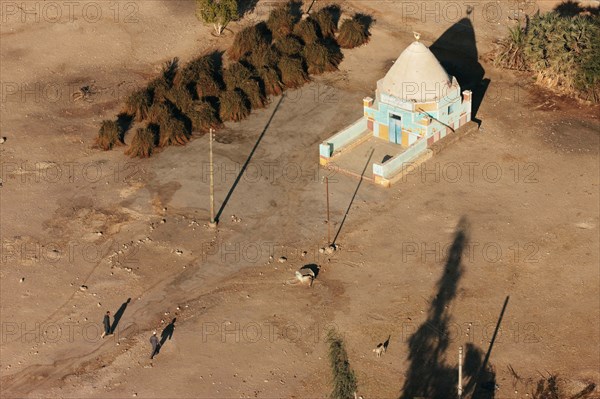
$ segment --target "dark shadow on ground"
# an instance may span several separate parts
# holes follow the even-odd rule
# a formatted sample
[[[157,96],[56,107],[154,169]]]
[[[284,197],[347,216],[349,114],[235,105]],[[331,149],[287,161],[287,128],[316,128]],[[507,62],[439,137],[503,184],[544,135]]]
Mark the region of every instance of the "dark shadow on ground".
[[[311,270],[314,275],[315,278],[317,278],[320,271],[320,267],[318,265],[314,264],[307,264],[303,266],[302,267],[300,270],[304,269],[308,269]]]
[[[169,341],[172,337],[174,333],[176,318],[173,318],[170,324],[165,327],[161,333],[160,345],[161,349],[162,347],[169,338]]]
[[[258,0],[238,0],[238,10],[240,17],[244,17],[246,14],[251,13],[253,12],[258,2]]]
[[[583,6],[577,2],[571,0],[567,0],[556,6],[554,9],[558,14],[564,17],[571,17],[576,16],[582,14],[596,15],[600,15],[600,7],[588,6]]]
[[[263,138],[269,127],[279,107],[285,96],[285,94],[280,97],[280,98],[264,128],[251,151],[234,182],[217,213],[215,219],[218,222],[224,210],[234,191],[246,170],[255,152]]]
[[[131,298],[128,298],[120,307],[115,313],[114,315],[114,319],[113,323],[111,327],[111,335],[115,331],[127,307],[131,300]]]
[[[346,211],[334,238],[331,245],[335,246],[335,244],[343,227],[355,198],[362,183],[364,175],[370,162],[374,152],[374,148],[370,153],[370,154],[364,167],[360,177],[359,181]]]
[[[477,113],[489,84],[489,79],[484,79],[485,71],[478,60],[478,53],[474,28],[469,18],[464,17],[449,28],[430,46],[430,49],[449,74],[456,77],[462,91],[467,90],[471,90],[473,94],[472,99],[472,111],[471,118],[479,124],[480,122],[476,117]]]
[[[437,283],[437,293],[431,301],[427,315],[427,319],[409,339],[409,351],[408,360],[410,364],[402,390],[401,399],[412,399],[416,397],[421,397],[431,399],[449,399],[457,397],[457,380],[458,370],[455,362],[446,363],[446,358],[455,359],[454,354],[446,353],[450,343],[450,338],[448,334],[451,317],[449,310],[451,303],[456,295],[459,282],[464,272],[462,261],[463,252],[468,243],[469,228],[467,220],[463,216],[457,226],[452,245],[449,250],[443,273]],[[483,362],[483,352],[473,345],[468,344],[467,349],[467,357],[470,366],[463,369],[463,375],[467,384],[476,385],[470,382],[476,377]],[[495,391],[491,391],[489,396],[478,396],[482,399],[490,399],[494,398]],[[464,398],[469,393],[465,391]]]

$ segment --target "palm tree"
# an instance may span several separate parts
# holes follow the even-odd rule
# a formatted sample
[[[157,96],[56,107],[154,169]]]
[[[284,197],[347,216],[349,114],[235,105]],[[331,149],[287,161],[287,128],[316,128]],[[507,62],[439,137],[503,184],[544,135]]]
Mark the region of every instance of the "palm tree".
[[[263,21],[257,24],[243,29],[236,34],[234,41],[228,52],[230,58],[237,61],[258,47],[264,45],[269,45],[271,42],[271,34],[267,28],[266,24]]]
[[[147,118],[149,110],[153,103],[154,99],[154,95],[152,90],[148,88],[143,88],[136,91],[129,96],[126,101],[125,105],[124,112],[134,117],[137,122],[141,122],[143,120]]]
[[[289,88],[297,88],[309,81],[309,77],[304,68],[303,61],[299,58],[295,58],[288,56],[283,56],[278,63],[278,68],[281,74],[281,79],[285,86]]]
[[[221,127],[222,125],[215,110],[211,104],[205,101],[200,100],[198,101],[194,101],[192,108],[186,113],[192,124],[192,128],[194,131],[205,132],[211,128],[215,129]]]
[[[319,26],[315,20],[310,17],[307,17],[296,24],[294,28],[293,33],[300,38],[301,38],[305,45],[314,42],[320,38],[321,34]]]
[[[114,147],[123,145],[122,131],[117,121],[109,120],[103,120],[100,127],[98,135],[96,138],[94,146],[95,148],[99,148],[105,151],[110,150]]]
[[[219,115],[221,120],[225,121],[229,120],[234,121],[239,121],[247,117],[250,113],[250,107],[245,97],[241,91],[239,89],[223,91],[219,97]]]
[[[272,10],[266,22],[268,28],[271,32],[274,40],[277,40],[292,33],[296,20],[296,19],[292,12],[292,3],[288,2]]]
[[[362,14],[355,14],[352,18],[344,21],[341,26],[337,37],[337,41],[341,47],[349,49],[357,47],[367,43],[370,35],[369,30],[369,22],[366,21],[371,18]]]
[[[138,128],[135,133],[129,147],[124,154],[134,157],[146,158],[152,155],[156,147],[157,141],[156,126],[151,124],[144,127]]]
[[[291,35],[286,36],[282,37],[273,43],[276,50],[280,52],[281,54],[290,56],[297,55],[301,53],[303,48],[303,44],[298,37]]]
[[[313,74],[320,74],[326,72],[334,71],[338,69],[338,66],[342,59],[342,54],[339,52],[332,52],[323,42],[314,42],[308,44],[304,49],[303,54],[308,67],[308,73]]]

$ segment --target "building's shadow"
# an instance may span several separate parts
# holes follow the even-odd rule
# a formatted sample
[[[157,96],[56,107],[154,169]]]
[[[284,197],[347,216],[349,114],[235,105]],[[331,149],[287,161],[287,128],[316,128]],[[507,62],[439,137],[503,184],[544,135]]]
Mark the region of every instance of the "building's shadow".
[[[409,338],[409,366],[400,399],[410,399],[421,397],[431,399],[448,399],[457,397],[457,379],[458,371],[455,361],[446,362],[447,358],[455,358],[454,354],[446,353],[450,343],[450,338],[448,334],[451,317],[449,310],[450,304],[456,295],[459,282],[464,272],[462,261],[463,252],[468,243],[468,226],[466,218],[462,218],[457,227],[452,245],[449,250],[443,272],[437,284],[437,294],[433,297],[427,314],[427,318]],[[488,373],[480,373],[480,369],[483,364],[484,353],[473,345],[467,345],[466,359],[463,376],[467,387],[472,389],[477,385],[474,380],[479,376],[484,375],[486,379],[493,381],[495,387],[495,375]],[[486,399],[492,399],[496,391],[492,390]],[[483,399],[484,395],[477,398]]]
[[[489,79],[484,79],[485,71],[479,62],[474,28],[470,20],[465,17],[448,28],[429,48],[450,75],[455,76],[462,90],[472,90],[472,110],[471,119],[479,123],[476,116],[490,81]]]

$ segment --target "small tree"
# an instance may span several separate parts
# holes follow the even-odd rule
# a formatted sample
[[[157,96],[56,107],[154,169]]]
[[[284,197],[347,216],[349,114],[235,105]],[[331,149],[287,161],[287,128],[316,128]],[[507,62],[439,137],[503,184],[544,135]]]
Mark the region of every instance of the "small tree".
[[[334,330],[329,330],[327,337],[327,341],[330,345],[329,354],[329,358],[333,376],[332,380],[333,384],[333,389],[330,395],[331,399],[354,399],[357,388],[357,381],[354,372],[350,366],[347,353],[342,338],[337,335]]]
[[[239,13],[237,0],[196,0],[196,17],[203,22],[213,24],[216,33],[219,37],[228,23],[239,18]]]

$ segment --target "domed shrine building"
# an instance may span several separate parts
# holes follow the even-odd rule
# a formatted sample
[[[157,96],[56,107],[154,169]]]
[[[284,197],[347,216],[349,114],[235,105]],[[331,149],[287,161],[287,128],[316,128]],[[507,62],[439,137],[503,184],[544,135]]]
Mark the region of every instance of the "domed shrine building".
[[[336,161],[336,157],[367,140],[377,146],[377,139],[394,145],[386,145],[386,152],[396,151],[395,155],[388,155],[379,163],[373,163],[372,178],[376,183],[388,186],[395,176],[399,174],[407,165],[425,154],[432,144],[464,125],[471,120],[472,93],[468,89],[462,92],[456,79],[447,73],[430,49],[418,40],[418,34],[415,34],[416,40],[405,49],[385,76],[377,82],[375,99],[368,97],[363,100],[364,114],[362,118],[320,144],[320,164],[325,165]]]

